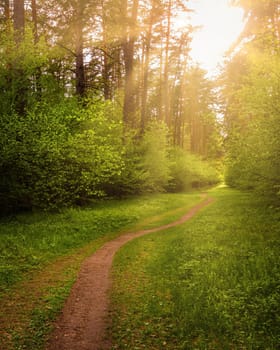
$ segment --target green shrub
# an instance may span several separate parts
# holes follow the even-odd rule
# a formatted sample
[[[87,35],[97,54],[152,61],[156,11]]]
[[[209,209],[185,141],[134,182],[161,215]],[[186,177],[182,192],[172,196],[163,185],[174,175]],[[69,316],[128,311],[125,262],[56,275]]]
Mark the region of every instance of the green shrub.
[[[132,133],[127,133],[125,136],[125,148],[123,156],[123,160],[124,166],[121,172],[120,176],[115,176],[113,181],[110,186],[106,188],[108,193],[119,196],[130,195],[153,192],[164,192],[170,177],[169,174],[170,170],[168,154],[168,146],[167,129],[165,124],[154,121],[149,124],[144,134],[141,138]]]
[[[201,160],[199,156],[188,153],[180,148],[175,148],[170,151],[170,180],[168,186],[168,190],[174,192],[178,192],[187,190],[193,188],[201,187],[218,183],[220,181],[219,172],[215,167],[211,165],[206,161]]]
[[[154,121],[149,124],[146,130],[141,144],[142,156],[142,167],[145,181],[143,190],[150,191],[163,191],[167,185],[170,178],[170,171],[168,155],[168,140],[167,136],[168,130],[165,124],[158,122]]]
[[[111,180],[113,176],[120,174],[123,166],[122,157],[122,144],[119,136],[122,132],[122,124],[114,114],[114,108],[110,103],[96,102],[82,109],[76,101],[72,99],[48,109],[44,108],[27,113],[24,118],[16,115],[2,117],[0,123],[0,143],[1,151],[0,168],[2,176],[0,182],[0,188],[1,208],[7,210],[25,208],[55,208],[76,203],[80,203],[104,193],[103,185]]]

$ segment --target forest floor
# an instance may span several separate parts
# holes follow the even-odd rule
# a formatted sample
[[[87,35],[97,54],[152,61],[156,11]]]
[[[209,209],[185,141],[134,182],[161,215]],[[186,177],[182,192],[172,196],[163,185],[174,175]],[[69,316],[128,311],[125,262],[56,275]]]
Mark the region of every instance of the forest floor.
[[[280,342],[280,293],[279,276],[280,206],[248,192],[238,191],[221,186],[208,191],[210,195],[196,193],[176,194],[164,194],[119,201],[106,201],[85,209],[71,209],[55,214],[33,213],[29,215],[20,215],[0,221],[0,350],[58,350],[152,349],[156,350],[209,349],[221,350],[228,349],[278,349]],[[212,202],[207,210],[198,211]]]
[[[191,193],[145,195],[128,199],[99,201],[86,208],[70,208],[54,213],[43,212],[21,213],[12,217],[2,218],[0,222],[0,350],[40,350],[44,348],[45,342],[70,292],[72,286],[76,280],[82,264],[85,259],[91,256],[106,243],[128,232],[137,232],[144,229],[151,229],[175,221],[201,200],[201,195],[196,192]]]
[[[186,214],[179,219],[168,224],[154,228],[125,234],[107,243],[94,254],[85,260],[83,264],[77,279],[73,286],[60,316],[56,322],[54,330],[47,344],[47,350],[100,350],[111,349],[111,343],[107,336],[107,329],[110,325],[109,298],[109,292],[111,285],[111,281],[110,272],[114,256],[118,249],[128,242],[138,237],[173,227],[182,224],[194,216],[198,211],[212,202],[214,200],[205,195],[204,200],[195,206]]]

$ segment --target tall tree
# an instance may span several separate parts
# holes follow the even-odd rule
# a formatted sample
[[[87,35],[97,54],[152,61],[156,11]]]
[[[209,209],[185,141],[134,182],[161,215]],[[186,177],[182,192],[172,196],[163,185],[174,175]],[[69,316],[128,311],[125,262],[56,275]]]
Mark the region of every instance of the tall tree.
[[[123,46],[124,58],[125,72],[124,95],[124,103],[123,112],[124,120],[125,124],[135,127],[135,107],[136,109],[135,100],[135,89],[134,74],[135,70],[134,61],[134,56],[135,42],[137,38],[137,22],[138,14],[139,0],[133,0],[130,9],[126,0],[123,6],[126,22],[126,35]]]
[[[146,25],[146,29],[144,33],[143,52],[143,79],[142,94],[141,117],[141,129],[143,133],[147,120],[147,105],[148,91],[149,73],[150,59],[152,39],[152,30],[156,20],[157,12],[157,6],[158,0],[152,0],[151,8]]]
[[[205,157],[209,156],[213,153],[209,147],[210,143],[214,141],[213,137],[216,132],[218,127],[214,112],[213,106],[215,102],[212,83],[205,76],[206,72],[198,67],[193,67],[187,75],[185,87],[186,91],[186,97],[187,101],[186,106],[186,119],[188,126],[190,138],[190,151]]]
[[[7,22],[10,18],[10,1],[8,0],[4,0],[4,13],[5,19]]]
[[[74,24],[75,30],[75,46],[76,70],[75,68],[76,76],[76,94],[81,97],[83,97],[85,93],[85,78],[84,55],[84,36],[83,32],[84,28],[84,17],[85,5],[84,1],[76,1],[76,11],[75,26]]]
[[[224,76],[224,85],[222,91],[224,99],[225,127],[226,132],[227,166],[226,178],[228,183],[233,186],[254,190],[271,195],[275,198],[279,195],[280,181],[279,175],[280,171],[279,162],[280,148],[279,137],[280,113],[279,98],[280,94],[279,87],[280,54],[279,47],[279,17],[280,1],[264,0],[259,2],[245,1],[236,2],[245,9],[247,16],[247,24],[242,34],[243,42],[239,43],[239,51],[232,55],[225,67]]]
[[[172,4],[172,0],[168,0],[167,7],[166,17],[167,23],[166,31],[165,52],[164,72],[163,77],[164,82],[163,83],[163,87],[164,109],[164,119],[166,123],[170,128],[171,124],[171,120],[170,109],[169,86],[169,55],[171,31],[171,16]]]
[[[124,37],[125,37],[124,31],[126,26],[124,22],[122,10],[123,4],[120,0],[101,0],[101,7],[102,31],[101,35],[102,39],[100,50],[101,58],[102,80],[103,94],[105,99],[113,99],[116,91],[121,89],[123,85],[123,64],[122,57]]]
[[[233,0],[232,3],[243,8],[245,13],[245,27],[240,37],[240,40],[244,39],[248,40],[253,41],[260,46],[266,45],[265,46],[275,50],[280,48],[280,0],[268,0],[256,1],[254,2],[250,0]]]
[[[36,0],[32,0],[31,2],[32,10],[32,20],[33,26],[34,40],[35,44],[37,44],[39,40],[38,29],[38,25],[37,8],[37,4]]]
[[[175,49],[174,54],[176,58],[176,64],[174,74],[173,83],[171,87],[172,91],[171,109],[172,117],[173,139],[173,143],[178,146],[184,147],[185,143],[185,136],[186,132],[185,128],[186,124],[186,106],[189,102],[186,98],[186,90],[188,95],[189,91],[187,84],[187,71],[190,69],[189,64],[189,46],[190,40],[189,33],[182,32],[184,33],[178,34],[178,41]]]
[[[25,114],[25,110],[27,98],[27,78],[23,71],[21,65],[20,61],[24,58],[19,56],[13,63],[13,71],[14,69],[13,80],[14,80],[13,85],[16,88],[16,92],[14,100],[14,107],[16,111],[21,115]],[[23,40],[25,29],[25,19],[24,0],[13,1],[14,11],[13,16],[14,20],[14,24],[15,40],[18,46],[20,46]]]
[[[16,33],[16,37],[18,41],[21,40],[22,37],[24,32],[25,21],[24,6],[24,0],[17,0],[13,2],[14,10],[14,28]]]

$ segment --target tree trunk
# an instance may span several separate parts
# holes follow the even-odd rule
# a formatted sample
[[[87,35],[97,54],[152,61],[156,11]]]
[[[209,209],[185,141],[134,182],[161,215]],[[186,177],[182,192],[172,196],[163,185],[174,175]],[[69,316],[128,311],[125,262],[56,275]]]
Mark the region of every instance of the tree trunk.
[[[104,1],[101,2],[102,10],[102,43],[103,41],[102,54],[103,58],[102,63],[103,92],[105,100],[109,100],[112,96],[111,91],[110,72],[110,67],[109,50],[110,44],[109,46],[107,35],[107,17],[106,12],[105,5]]]
[[[17,42],[21,41],[22,37],[24,33],[25,20],[24,11],[24,0],[14,0],[14,28]]]
[[[122,64],[122,48],[120,47],[116,47],[114,48],[113,59],[113,77],[114,85],[115,89],[119,90],[123,87],[123,83]]]
[[[172,85],[169,89],[175,93],[170,93],[172,99],[171,103],[173,107],[172,116],[174,116],[174,120],[172,120],[172,124],[174,129],[174,145],[179,146],[183,148],[184,138],[184,107],[185,101],[184,96],[186,92],[186,75],[187,67],[188,47],[185,46],[188,39],[188,37],[182,34],[178,41],[179,45],[178,45],[176,53],[177,60],[176,69],[176,73]]]
[[[15,110],[19,115],[23,116],[26,112],[25,110],[27,102],[27,80],[24,72],[21,66],[21,62],[22,58],[18,56],[13,63],[13,67],[14,73],[13,82],[15,90],[14,105]],[[23,39],[25,24],[24,0],[16,0],[13,2],[14,8],[14,21],[15,41],[18,47]]]
[[[34,40],[35,44],[37,44],[39,40],[38,33],[38,26],[37,11],[37,7],[36,0],[32,0],[31,4],[32,6],[32,18],[33,26]]]
[[[158,116],[160,121],[162,121],[164,120],[164,116],[163,111],[164,113],[163,107],[164,109],[163,102],[163,69],[164,63],[163,65],[164,59],[164,45],[163,40],[161,37],[160,49],[160,53],[159,72],[159,85],[158,94],[159,92],[158,99]],[[163,32],[163,30],[162,21],[160,24],[161,32]]]
[[[152,33],[152,29],[154,17],[154,9],[155,3],[153,0],[152,9],[150,15],[147,32],[146,35],[146,41],[144,47],[143,58],[144,62],[143,63],[143,77],[142,98],[141,119],[141,129],[142,133],[144,131],[147,120],[147,108],[148,86],[149,67],[150,59],[150,53],[151,45]]]
[[[165,121],[168,126],[171,126],[170,106],[169,91],[169,56],[170,40],[171,22],[171,18],[172,0],[168,0],[167,19],[166,39],[165,50],[165,62],[163,79],[164,79],[163,87],[164,107],[164,117]]]
[[[5,0],[4,3],[4,12],[5,20],[8,21],[10,20],[10,5],[9,0]]]
[[[84,47],[83,26],[84,17],[83,19],[84,11],[84,5],[83,1],[77,1],[77,7],[76,32],[76,49],[75,47],[76,53],[75,51],[76,57],[76,67],[75,71],[76,75],[76,94],[82,98],[85,94],[85,77],[84,56],[83,51]]]
[[[37,4],[36,0],[32,0],[31,2],[32,8],[32,13],[33,31],[34,41],[35,45],[37,45],[39,41],[38,28],[37,9]],[[42,95],[41,80],[41,68],[39,67],[37,67],[35,75],[35,90],[38,96],[39,101],[40,100]]]
[[[125,75],[124,96],[123,116],[125,124],[134,127],[136,123],[135,118],[135,95],[134,70],[134,47],[136,35],[135,31],[136,27],[138,10],[139,0],[134,0],[132,7],[132,12],[128,22],[127,29],[127,37],[125,41],[123,50],[124,50]],[[126,7],[126,14],[128,11]]]

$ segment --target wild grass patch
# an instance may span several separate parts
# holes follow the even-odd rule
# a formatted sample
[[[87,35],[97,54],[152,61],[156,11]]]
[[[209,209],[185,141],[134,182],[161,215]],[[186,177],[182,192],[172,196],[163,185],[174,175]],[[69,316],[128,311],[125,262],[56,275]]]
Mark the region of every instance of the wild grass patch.
[[[57,214],[42,214],[19,215],[13,218],[3,219],[0,223],[1,270],[0,277],[0,322],[1,326],[0,339],[0,348],[4,350],[27,349],[38,350],[43,348],[46,337],[52,327],[52,322],[60,310],[77,275],[81,263],[85,257],[91,254],[107,241],[127,231],[156,226],[176,219],[201,199],[199,193],[192,194],[161,194],[120,201],[105,201],[91,208],[82,210],[74,209],[69,209]]]
[[[114,288],[112,293],[114,349],[255,349],[265,349],[276,350],[280,343],[280,261],[279,256],[280,212],[276,209],[270,208],[250,194],[222,188],[211,193],[217,201],[185,224],[129,243],[117,254],[114,267]]]
[[[105,201],[87,209],[69,209],[64,211],[59,214],[52,214],[42,213],[19,215],[9,219],[1,219],[0,224],[0,293],[3,292],[16,282],[21,280],[25,274],[31,270],[36,269],[62,255],[67,254],[72,250],[77,249],[94,240],[104,237],[110,233],[128,229],[140,221],[150,218],[145,224],[153,225],[164,218],[159,215],[176,208],[180,208],[185,206],[188,195],[178,195],[162,194],[154,196],[145,196],[129,200],[117,201]],[[199,199],[199,194],[192,194],[194,201]],[[160,216],[151,219],[155,214]],[[176,215],[176,211],[169,215]]]

